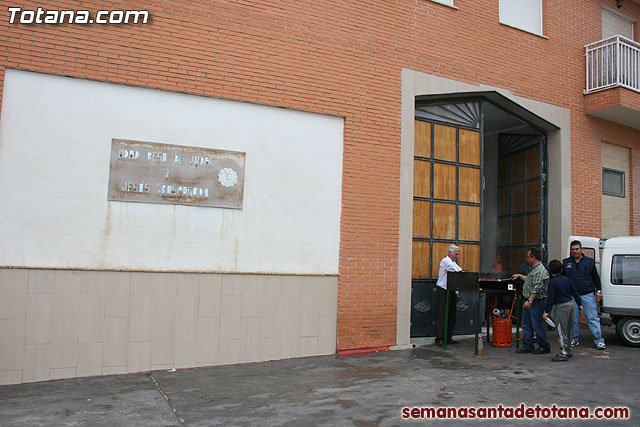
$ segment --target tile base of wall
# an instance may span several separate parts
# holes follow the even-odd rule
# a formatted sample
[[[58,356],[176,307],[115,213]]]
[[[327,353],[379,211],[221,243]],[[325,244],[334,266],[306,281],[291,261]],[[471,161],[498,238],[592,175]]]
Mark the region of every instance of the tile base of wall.
[[[139,372],[162,369],[185,368],[282,359],[294,357],[333,354],[336,350],[337,276],[313,276],[161,273],[20,269],[0,268],[0,385],[66,378]]]

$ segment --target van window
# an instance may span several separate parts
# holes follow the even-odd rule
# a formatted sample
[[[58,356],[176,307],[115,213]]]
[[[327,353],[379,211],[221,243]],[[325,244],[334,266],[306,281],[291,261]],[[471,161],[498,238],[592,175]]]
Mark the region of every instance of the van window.
[[[592,248],[583,247],[583,255],[591,258],[595,260],[596,259],[595,254],[595,250]]]
[[[640,255],[614,255],[612,261],[611,278],[611,282],[616,285],[631,285],[640,286]]]

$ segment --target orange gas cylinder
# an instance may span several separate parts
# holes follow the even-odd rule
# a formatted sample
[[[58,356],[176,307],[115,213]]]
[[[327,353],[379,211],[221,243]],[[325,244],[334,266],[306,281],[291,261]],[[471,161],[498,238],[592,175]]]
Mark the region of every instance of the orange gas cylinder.
[[[512,347],[512,322],[510,317],[505,318],[496,316],[493,316],[493,346],[500,347]]]

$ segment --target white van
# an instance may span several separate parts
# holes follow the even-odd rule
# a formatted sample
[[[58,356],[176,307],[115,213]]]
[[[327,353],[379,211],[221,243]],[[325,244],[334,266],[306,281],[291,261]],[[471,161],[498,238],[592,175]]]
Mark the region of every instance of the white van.
[[[626,237],[618,237],[607,239],[601,239],[592,237],[570,236],[567,252],[571,241],[578,240],[582,243],[584,254],[595,259],[601,280],[603,300],[603,310],[609,317],[602,317],[601,322],[606,325],[612,321],[616,326],[616,333],[619,340],[625,345],[635,347],[640,347],[640,236]]]

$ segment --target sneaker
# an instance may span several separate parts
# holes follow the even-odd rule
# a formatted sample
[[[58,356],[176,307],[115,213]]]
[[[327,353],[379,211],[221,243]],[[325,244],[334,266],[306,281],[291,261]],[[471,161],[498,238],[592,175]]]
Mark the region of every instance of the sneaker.
[[[573,352],[568,353],[567,355],[569,359],[573,357],[574,356]]]
[[[599,350],[605,350],[606,348],[606,346],[604,342],[600,343],[599,342],[596,346],[596,349]]]
[[[535,354],[549,354],[550,352],[550,348],[548,347],[540,347],[533,352]]]
[[[572,341],[572,346],[575,347],[579,345],[579,341],[575,340]]]
[[[534,350],[532,350],[526,347],[522,347],[517,350],[516,349],[516,353],[520,354],[527,353],[534,353]]]
[[[569,360],[569,356],[564,354],[558,353],[555,357],[551,359],[551,361],[556,362],[564,362]]]

